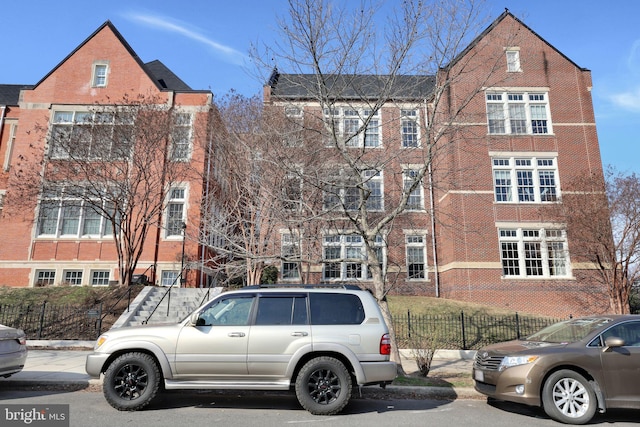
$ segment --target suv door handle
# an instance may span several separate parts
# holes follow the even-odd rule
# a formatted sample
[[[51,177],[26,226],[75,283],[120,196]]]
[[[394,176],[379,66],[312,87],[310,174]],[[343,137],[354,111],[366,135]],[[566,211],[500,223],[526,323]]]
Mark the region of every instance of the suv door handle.
[[[293,332],[292,331],[291,336],[298,337],[304,336],[308,336],[308,333],[306,332]]]
[[[243,332],[231,332],[227,334],[229,335],[227,336],[232,337],[244,337],[245,335],[245,333]]]

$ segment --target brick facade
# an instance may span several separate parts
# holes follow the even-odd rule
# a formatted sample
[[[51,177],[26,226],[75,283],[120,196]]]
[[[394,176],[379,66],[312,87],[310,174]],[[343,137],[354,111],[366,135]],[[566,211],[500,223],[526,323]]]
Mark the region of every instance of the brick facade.
[[[115,243],[111,237],[67,236],[46,236],[38,232],[39,200],[21,199],[19,169],[29,168],[40,169],[48,149],[46,136],[35,130],[52,123],[53,110],[87,110],[98,105],[115,105],[126,97],[133,99],[140,95],[157,98],[161,102],[193,112],[194,128],[206,126],[212,102],[212,94],[207,90],[193,91],[157,61],[145,65],[108,20],[36,84],[27,86],[0,85],[3,97],[0,102],[4,115],[1,128],[0,161],[6,166],[0,173],[0,193],[4,194],[4,205],[0,219],[0,285],[24,287],[35,286],[41,271],[52,277],[49,283],[56,285],[66,282],[66,272],[82,275],[76,284],[90,285],[94,270],[108,275],[102,281],[119,281]],[[155,266],[155,283],[159,283],[163,272],[180,270],[183,239],[179,236],[165,237],[162,217],[151,218],[152,224],[136,272],[153,280]],[[202,174],[187,183],[188,198],[185,202],[184,221],[187,225],[187,234],[197,235],[202,191]],[[202,171],[205,163],[204,136],[194,130],[191,145],[190,163],[195,169]],[[106,64],[106,85],[95,85],[92,81],[95,64]],[[200,250],[196,240],[187,238],[185,245],[186,258],[197,260]],[[200,279],[194,271],[187,276],[187,284],[194,287]]]
[[[563,184],[586,172],[603,175],[592,100],[590,71],[578,66],[507,11],[498,18],[445,69],[436,76],[436,87],[445,89],[444,102],[439,104],[435,120],[447,121],[449,111],[462,110],[445,136],[434,144],[432,196],[426,179],[424,189],[425,211],[400,214],[387,237],[387,279],[394,281],[393,293],[437,296],[491,305],[516,311],[556,316],[583,315],[609,311],[606,289],[597,284],[593,268],[571,255],[571,242],[564,233],[563,224],[543,211],[544,204],[561,202]],[[264,104],[289,107],[297,105],[305,110],[305,116],[320,116],[321,112],[313,110],[313,96],[304,99],[300,75],[275,74],[265,89]],[[407,280],[406,244],[404,237],[414,228],[425,231],[428,275],[423,280]],[[399,133],[401,107],[396,99],[381,108],[383,149],[375,148],[365,155],[384,157],[384,150],[400,148],[391,136]],[[394,198],[392,178],[398,176],[402,164],[410,164],[413,159],[399,156],[387,165],[384,174],[385,200]],[[487,124],[489,103],[496,102],[501,110],[508,99],[509,103],[499,114],[514,114],[496,130]],[[513,173],[510,199],[499,200],[496,177]],[[328,281],[321,265],[315,265],[311,281]],[[428,84],[424,84],[424,99],[413,99],[413,105],[430,104]],[[514,52],[520,61],[509,71],[506,51]],[[518,257],[516,266],[507,271],[508,256]],[[433,229],[428,212],[430,200],[434,205]],[[532,179],[531,190],[518,183]],[[530,174],[518,165],[529,162]],[[354,100],[344,98],[344,105],[355,105]],[[522,122],[517,122],[517,111],[522,111]],[[423,153],[413,153],[418,163]],[[543,189],[545,182],[554,188]],[[436,246],[436,258],[431,247]]]

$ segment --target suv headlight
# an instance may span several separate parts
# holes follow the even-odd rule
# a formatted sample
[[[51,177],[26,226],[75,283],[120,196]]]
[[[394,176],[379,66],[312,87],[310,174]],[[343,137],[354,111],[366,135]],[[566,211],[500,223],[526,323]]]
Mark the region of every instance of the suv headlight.
[[[508,368],[516,366],[523,365],[535,362],[539,356],[533,355],[529,355],[525,356],[510,356],[504,357],[500,365],[499,370],[501,371]]]

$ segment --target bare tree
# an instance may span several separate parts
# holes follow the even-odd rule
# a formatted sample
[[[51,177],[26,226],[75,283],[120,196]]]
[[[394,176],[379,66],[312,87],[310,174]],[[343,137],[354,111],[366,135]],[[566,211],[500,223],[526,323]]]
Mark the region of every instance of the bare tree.
[[[545,209],[552,210],[566,223],[568,233],[573,244],[572,253],[575,262],[587,262],[594,266],[599,273],[595,277],[609,292],[610,307],[612,312],[622,314],[630,312],[630,296],[634,285],[640,278],[638,263],[640,255],[640,178],[634,173],[626,175],[611,168],[607,170],[604,182],[600,175],[582,175],[566,184],[561,203]]]
[[[265,267],[280,258],[279,248],[274,247],[276,228],[278,221],[274,219],[283,207],[282,190],[283,170],[273,167],[263,153],[269,149],[268,136],[263,129],[263,110],[261,100],[257,97],[247,98],[232,91],[217,101],[217,106],[225,132],[217,134],[211,147],[213,163],[211,167],[210,187],[203,209],[205,213],[201,240],[209,249],[209,256],[205,263],[215,274],[219,283],[232,282],[241,278],[246,285],[259,284]]]
[[[425,186],[430,191],[435,184],[433,167],[439,156],[447,156],[447,147],[460,139],[458,123],[462,121],[466,106],[488,85],[499,59],[496,53],[483,52],[480,45],[460,55],[483,23],[477,1],[406,1],[388,15],[384,28],[374,19],[379,5],[366,1],[358,4],[305,0],[289,0],[289,14],[279,21],[280,43],[263,53],[254,52],[255,59],[266,66],[277,66],[269,83],[276,87],[288,86],[291,97],[278,98],[278,92],[266,102],[268,107],[293,110],[306,103],[303,122],[304,144],[289,148],[287,156],[272,156],[270,160],[289,173],[298,175],[304,186],[303,197],[311,196],[312,202],[303,202],[307,219],[301,226],[320,220],[324,231],[339,233],[346,230],[364,240],[364,253],[354,253],[331,261],[357,264],[368,259],[368,271],[356,273],[372,283],[374,294],[391,329],[395,362],[400,360],[386,298],[396,282],[389,276],[388,251],[381,251],[381,245],[391,247],[397,244],[388,240],[395,222],[401,215],[406,225],[419,216],[408,211],[417,209],[415,195]],[[403,141],[399,132],[384,134],[385,144],[372,149],[375,138],[369,130],[394,125],[416,129]],[[380,195],[376,193],[374,181],[385,171],[384,207],[379,209]],[[451,86],[464,81],[464,90],[453,92]],[[326,262],[326,257],[316,251],[314,262]],[[321,247],[320,236],[315,234],[316,247]],[[445,171],[440,171],[439,180],[446,180]],[[419,207],[433,214],[429,205]],[[509,46],[508,41],[502,40],[500,46]],[[278,133],[274,126],[269,132]],[[419,220],[424,223],[424,212]]]
[[[81,211],[83,220],[80,232],[87,235],[113,236],[117,254],[120,284],[126,284],[130,282],[151,230],[163,227],[165,220],[162,216],[167,204],[167,195],[175,183],[184,181],[194,175],[187,157],[191,120],[177,106],[170,106],[157,97],[139,95],[93,106],[82,112],[62,112],[53,117],[52,125],[37,125],[35,131],[45,135],[48,145],[41,169],[30,167],[36,159],[23,158],[17,169],[17,181],[21,182],[19,193],[21,197],[40,198],[38,224],[39,233],[48,234],[64,233],[67,227],[77,230]],[[181,227],[183,217],[168,218],[169,227]],[[63,220],[57,219],[61,203]]]

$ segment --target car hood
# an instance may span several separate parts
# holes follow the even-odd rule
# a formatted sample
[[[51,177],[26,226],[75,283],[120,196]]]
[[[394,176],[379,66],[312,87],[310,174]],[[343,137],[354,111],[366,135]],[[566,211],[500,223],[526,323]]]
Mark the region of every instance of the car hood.
[[[487,352],[492,354],[503,355],[534,352],[539,352],[542,348],[546,351],[551,351],[566,347],[567,343],[551,343],[534,341],[518,340],[511,341],[494,344],[487,346],[481,349],[480,352]]]

